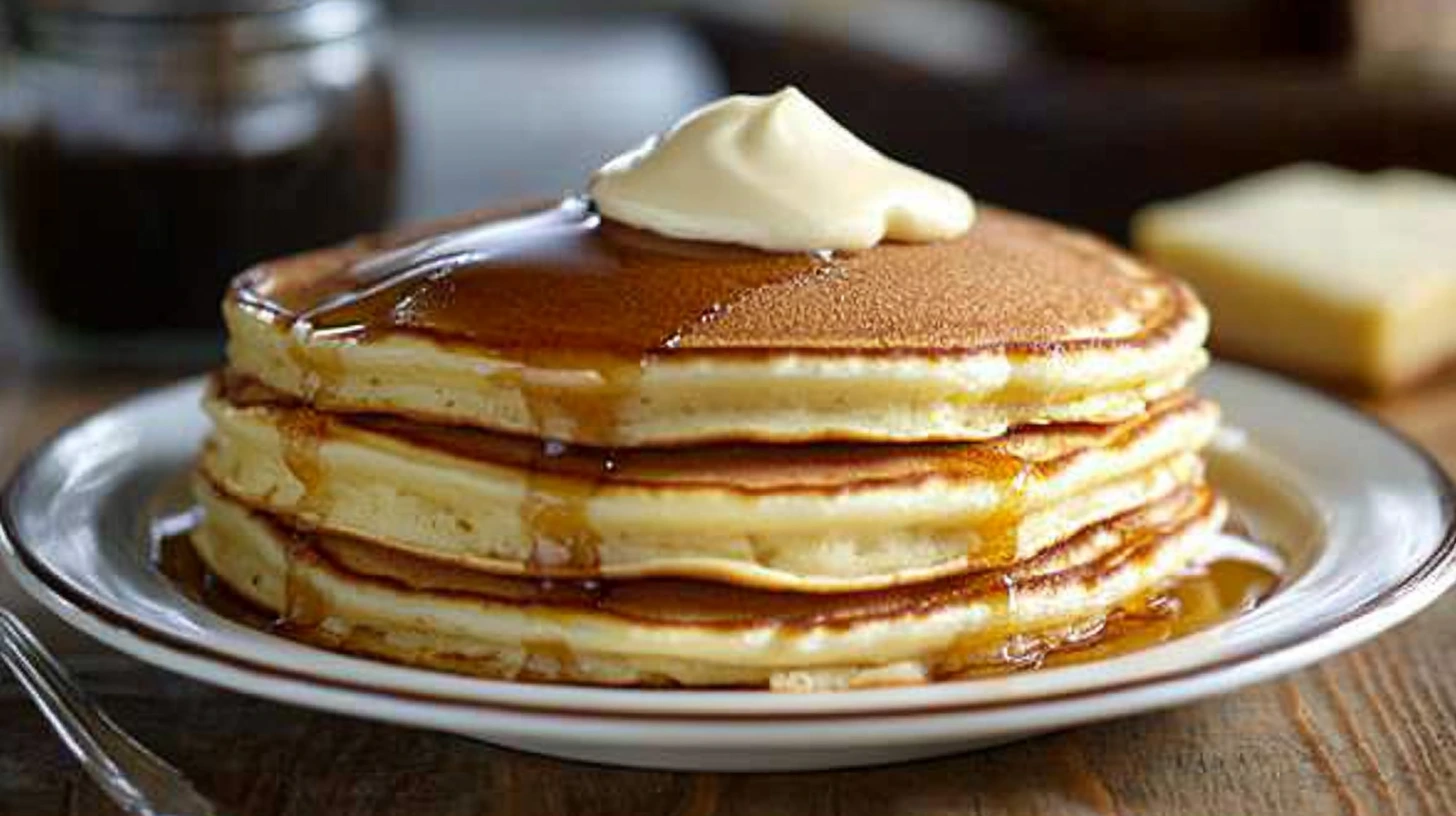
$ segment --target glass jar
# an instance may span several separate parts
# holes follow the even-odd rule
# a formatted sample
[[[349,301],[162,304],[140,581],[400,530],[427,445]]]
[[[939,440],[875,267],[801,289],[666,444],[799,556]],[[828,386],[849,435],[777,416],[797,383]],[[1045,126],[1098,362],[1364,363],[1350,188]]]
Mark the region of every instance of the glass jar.
[[[84,335],[132,335],[175,330],[217,329],[219,302],[230,277],[256,261],[340,241],[380,227],[392,213],[396,191],[397,127],[393,96],[373,0],[226,0],[204,3],[179,0],[34,0],[13,26],[19,45],[0,98],[0,198],[12,269],[46,319]]]

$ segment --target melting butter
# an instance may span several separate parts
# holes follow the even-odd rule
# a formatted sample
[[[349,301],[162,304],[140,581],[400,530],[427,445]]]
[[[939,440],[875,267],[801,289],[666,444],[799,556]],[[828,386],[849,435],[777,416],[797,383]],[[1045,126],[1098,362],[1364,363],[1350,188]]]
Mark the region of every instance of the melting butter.
[[[954,238],[970,229],[976,212],[969,196],[955,185],[888,158],[856,137],[795,88],[790,86],[770,96],[730,96],[692,112],[665,133],[608,162],[593,177],[589,189],[599,211],[608,218],[674,238],[739,244],[779,252],[867,249],[884,240],[920,243]]]

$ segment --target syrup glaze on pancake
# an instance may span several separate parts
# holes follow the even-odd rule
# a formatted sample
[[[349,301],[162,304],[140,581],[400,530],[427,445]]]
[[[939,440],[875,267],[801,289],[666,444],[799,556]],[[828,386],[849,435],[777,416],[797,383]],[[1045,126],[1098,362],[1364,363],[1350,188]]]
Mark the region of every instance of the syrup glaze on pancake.
[[[1182,386],[1205,362],[1206,314],[1187,287],[1094,238],[1016,213],[987,210],[965,237],[934,244],[883,244],[858,253],[766,253],[748,248],[677,241],[603,221],[578,199],[509,216],[479,214],[397,236],[378,236],[261,265],[238,277],[224,306],[231,365],[327,410],[400,412],[441,424],[469,425],[589,445],[628,447],[726,441],[953,440],[993,438],[1016,423],[1123,419]]]
[[[859,253],[768,253],[739,247],[672,240],[603,220],[576,198],[557,206],[457,228],[400,245],[387,239],[263,265],[238,278],[231,295],[302,332],[360,341],[397,332],[478,347],[541,367],[580,367],[582,356],[627,359],[709,352],[892,353],[964,353],[989,348],[1034,352],[1080,345],[1133,342],[1173,322],[1187,295],[1169,279],[1136,265],[1100,241],[1027,217],[986,207],[965,237],[940,244],[887,244]]]

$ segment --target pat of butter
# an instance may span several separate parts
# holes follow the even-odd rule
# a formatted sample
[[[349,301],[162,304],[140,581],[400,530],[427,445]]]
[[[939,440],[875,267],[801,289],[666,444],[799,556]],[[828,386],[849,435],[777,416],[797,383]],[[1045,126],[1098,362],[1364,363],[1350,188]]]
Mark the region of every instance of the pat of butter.
[[[1390,170],[1368,175],[1317,164],[1299,164],[1271,171],[1181,200],[1150,206],[1136,216],[1133,230],[1135,247],[1167,270],[1188,279],[1210,310],[1214,350],[1319,379],[1332,379],[1379,390],[1407,384],[1456,357],[1456,215],[1456,180],[1411,170]]]
[[[608,162],[594,174],[589,189],[599,211],[608,218],[675,238],[742,244],[772,251],[858,250],[886,241],[928,242],[954,238],[971,228],[975,209],[969,196],[957,186],[890,159],[856,137],[795,88],[790,87],[770,96],[731,96],[690,113],[667,132]]]

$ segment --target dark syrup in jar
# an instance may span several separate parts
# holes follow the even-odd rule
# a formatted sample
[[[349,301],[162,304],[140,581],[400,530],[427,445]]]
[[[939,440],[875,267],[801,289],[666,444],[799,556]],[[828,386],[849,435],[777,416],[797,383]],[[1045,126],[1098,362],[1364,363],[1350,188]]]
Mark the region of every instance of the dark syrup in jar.
[[[289,18],[306,14],[312,0],[293,0],[286,11],[228,11],[209,15],[167,6],[153,15],[103,11],[33,15],[9,74],[0,78],[0,198],[11,271],[48,321],[73,332],[108,335],[163,330],[217,330],[220,303],[229,279],[256,262],[340,242],[385,225],[396,199],[397,126],[393,84],[377,38],[369,29],[370,0],[354,0],[360,12],[357,31],[316,34],[285,28]]]

